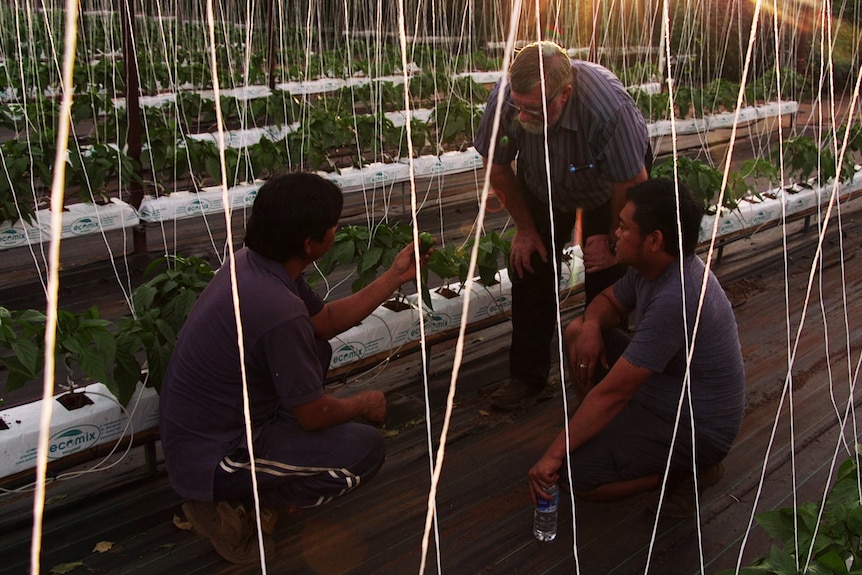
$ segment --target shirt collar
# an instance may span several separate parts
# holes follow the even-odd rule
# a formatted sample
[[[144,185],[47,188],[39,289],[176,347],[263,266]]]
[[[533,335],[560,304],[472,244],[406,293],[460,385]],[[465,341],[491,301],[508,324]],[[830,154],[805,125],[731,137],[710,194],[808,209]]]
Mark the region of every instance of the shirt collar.
[[[296,283],[285,268],[281,263],[261,255],[247,247],[241,248],[247,251],[249,260],[252,264],[261,268],[273,274],[281,280],[292,292],[297,293]]]
[[[576,95],[577,86],[573,83],[573,90],[566,104],[559,121],[558,126],[574,132],[578,132],[577,109],[575,102],[577,100]]]

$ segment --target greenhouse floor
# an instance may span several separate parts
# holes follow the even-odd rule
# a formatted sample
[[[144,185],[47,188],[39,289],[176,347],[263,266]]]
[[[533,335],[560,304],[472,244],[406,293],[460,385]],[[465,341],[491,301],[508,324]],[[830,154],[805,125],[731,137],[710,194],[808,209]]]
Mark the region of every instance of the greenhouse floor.
[[[438,521],[422,551],[430,481],[429,452],[420,354],[412,352],[333,387],[334,393],[351,393],[369,387],[387,391],[391,418],[385,429],[388,459],[373,482],[328,505],[283,517],[275,533],[276,555],[267,562],[267,573],[383,575],[420,572],[424,556],[426,572],[526,574],[583,573],[587,575],[617,573],[710,574],[736,565],[744,541],[743,565],[767,553],[772,543],[758,526],[746,535],[758,491],[757,511],[792,505],[794,489],[799,502],[819,500],[830,475],[832,458],[840,441],[852,445],[854,424],[839,424],[862,346],[862,268],[856,260],[862,248],[862,199],[841,205],[843,239],[833,217],[825,238],[821,260],[797,346],[797,332],[818,236],[816,224],[805,230],[802,220],[789,223],[785,240],[779,228],[766,229],[726,245],[715,269],[735,306],[747,371],[747,412],[740,435],[726,461],[725,478],[703,495],[700,520],[659,519],[649,509],[655,493],[612,504],[576,502],[574,523],[571,504],[564,493],[559,534],[555,542],[540,544],[531,535],[532,511],[525,474],[564,423],[559,376],[550,392],[531,408],[510,415],[491,411],[487,395],[504,379],[510,324],[501,323],[468,334],[436,500]],[[181,501],[169,488],[157,442],[154,459],[148,464],[145,447],[136,447],[114,468],[49,485],[41,555],[42,573],[240,574],[261,572],[260,566],[236,567],[222,561],[206,540],[175,525]],[[26,574],[30,560],[32,496],[22,493],[0,498],[0,574]],[[428,393],[435,458],[449,381],[455,342],[436,343],[431,350]],[[794,354],[791,435],[790,398],[782,395],[789,349]],[[564,321],[579,310],[576,293],[567,304]],[[789,323],[785,311],[785,243],[787,256]],[[848,456],[842,442],[838,463]],[[862,392],[855,392],[853,404],[862,402]]]

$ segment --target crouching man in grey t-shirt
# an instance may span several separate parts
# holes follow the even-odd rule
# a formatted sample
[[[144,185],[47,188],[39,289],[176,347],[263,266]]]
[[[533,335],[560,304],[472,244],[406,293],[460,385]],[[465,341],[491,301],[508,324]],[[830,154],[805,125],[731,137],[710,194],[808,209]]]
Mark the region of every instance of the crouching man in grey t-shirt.
[[[722,462],[738,432],[744,409],[744,371],[736,324],[731,305],[717,279],[695,254],[703,209],[681,183],[678,202],[681,227],[677,223],[677,202],[674,182],[659,179],[647,181],[629,189],[616,232],[616,254],[620,262],[631,266],[627,274],[600,294],[566,330],[565,339],[571,376],[581,402],[569,424],[569,443],[572,481],[577,495],[592,500],[613,500],[659,488],[668,459],[677,411],[686,378],[688,351],[693,348],[689,373],[691,402],[686,395],[673,450],[669,482],[674,490],[662,512],[669,515],[687,515],[693,512],[692,468],[697,470],[699,488],[709,487],[721,478]],[[563,430],[528,473],[533,497],[547,497],[544,489],[557,481],[566,456],[566,436]],[[613,328],[633,310],[635,327],[633,334]],[[705,272],[706,289],[696,337],[694,331]],[[692,447],[690,402],[693,412],[695,442]]]

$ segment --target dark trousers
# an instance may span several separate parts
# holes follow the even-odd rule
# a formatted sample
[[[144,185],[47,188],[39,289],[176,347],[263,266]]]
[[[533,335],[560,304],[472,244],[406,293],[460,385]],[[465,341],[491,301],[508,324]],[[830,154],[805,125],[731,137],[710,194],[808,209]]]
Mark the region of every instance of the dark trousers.
[[[290,408],[282,407],[268,420],[253,429],[253,443],[260,499],[264,505],[280,509],[291,506],[310,507],[324,504],[371,480],[381,468],[385,458],[385,447],[382,435],[372,426],[350,422],[320,430],[308,431],[300,426]],[[214,475],[214,500],[238,500],[249,504],[253,498],[252,488],[250,456],[245,443],[223,458]],[[317,353],[324,379],[328,369],[332,352],[330,344],[323,339],[316,339]]]
[[[543,263],[536,253],[532,258],[533,274],[526,273],[522,279],[512,272],[512,344],[510,348],[509,364],[511,377],[533,387],[542,387],[546,384],[550,369],[551,347],[557,319],[556,299],[557,287],[555,283],[550,233],[551,225],[547,206],[531,196],[526,196],[526,200],[536,226],[548,252],[548,261]],[[587,303],[608,286],[612,284],[625,273],[625,266],[618,265],[598,272],[585,274],[585,288]],[[611,207],[609,202],[598,208],[585,212],[582,223],[584,240],[592,235],[609,233]],[[561,262],[562,248],[570,239],[575,222],[575,215],[555,212],[554,222],[557,262]]]
[[[548,262],[544,262],[534,253],[531,262],[535,274],[525,274],[524,278],[518,278],[512,272],[512,342],[509,360],[511,377],[531,386],[542,387],[546,384],[550,369],[551,346],[556,324],[556,293],[558,289],[555,284],[550,234],[551,225],[548,207],[528,193],[524,195],[538,231],[542,238],[549,255]],[[601,292],[625,274],[626,266],[617,265],[610,268],[592,273],[585,273],[585,295],[587,304]],[[584,212],[582,224],[583,241],[593,235],[610,234],[611,208],[609,201],[598,208]],[[557,259],[559,263],[562,248],[571,237],[575,222],[575,215],[554,213],[554,224]],[[648,142],[644,162],[648,177],[651,170],[653,159],[652,149]],[[521,178],[522,185],[526,190],[526,182]]]
[[[254,449],[260,499],[264,505],[279,509],[291,506],[310,507],[326,503],[370,481],[382,466],[385,458],[384,439],[376,429],[368,425],[350,422],[315,431],[304,431],[287,408],[278,410],[277,416],[254,432]],[[223,459],[216,471],[214,481],[214,500],[238,500],[247,503],[253,498],[250,459],[246,446],[241,446]]]

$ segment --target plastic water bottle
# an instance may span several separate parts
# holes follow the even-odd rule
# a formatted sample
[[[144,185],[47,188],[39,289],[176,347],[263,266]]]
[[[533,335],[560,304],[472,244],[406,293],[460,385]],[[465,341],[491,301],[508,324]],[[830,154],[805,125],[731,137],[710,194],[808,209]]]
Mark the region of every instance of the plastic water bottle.
[[[546,493],[552,497],[550,500],[537,497],[537,505],[534,512],[534,524],[533,531],[537,540],[545,542],[554,540],[557,533],[558,508],[559,502],[559,489],[556,483],[546,489]]]

